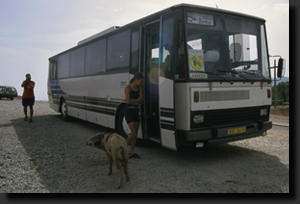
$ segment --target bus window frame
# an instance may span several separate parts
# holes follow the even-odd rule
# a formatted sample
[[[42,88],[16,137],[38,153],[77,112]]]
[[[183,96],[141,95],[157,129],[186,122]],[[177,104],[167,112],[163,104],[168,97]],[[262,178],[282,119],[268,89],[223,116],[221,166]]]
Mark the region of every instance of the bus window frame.
[[[141,60],[140,61],[141,53],[141,31],[140,26],[136,26],[132,28],[131,27],[130,41],[130,59],[129,72],[130,74],[134,74],[138,72],[139,72],[140,68],[140,64]],[[137,60],[137,69],[133,68],[132,65],[133,61],[132,54],[133,40],[136,40],[137,46],[137,56],[135,60]],[[133,39],[133,34],[136,33],[138,34],[138,38],[137,39]]]
[[[106,62],[106,73],[112,73],[116,71],[116,72],[124,70],[128,71],[130,67],[130,63],[131,45],[131,29],[129,28],[130,29],[123,30],[120,32],[114,34],[107,37],[107,43]],[[123,37],[128,37],[128,41],[123,44],[126,44],[128,46],[121,49],[120,46],[115,46],[116,41],[114,41],[114,38],[120,38]],[[127,60],[128,62],[129,63],[124,66],[122,66],[122,60],[117,60],[121,63],[116,66],[112,64],[111,64],[113,60],[113,56],[117,57],[120,53],[120,59],[122,55],[123,56],[127,58],[124,58],[124,64]],[[114,52],[117,47],[118,54],[111,54],[108,52]],[[125,52],[122,51],[124,51],[125,49]],[[127,55],[126,53],[127,50]]]

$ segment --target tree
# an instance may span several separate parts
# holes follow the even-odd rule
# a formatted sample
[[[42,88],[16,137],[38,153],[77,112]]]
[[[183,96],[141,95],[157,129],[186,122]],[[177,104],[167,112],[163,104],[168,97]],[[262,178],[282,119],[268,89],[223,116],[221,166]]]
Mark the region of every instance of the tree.
[[[285,102],[289,102],[289,82],[281,82],[276,86],[276,100],[283,100]],[[272,89],[273,94],[272,95],[272,100],[274,100],[275,99],[274,92],[275,86],[273,86]]]

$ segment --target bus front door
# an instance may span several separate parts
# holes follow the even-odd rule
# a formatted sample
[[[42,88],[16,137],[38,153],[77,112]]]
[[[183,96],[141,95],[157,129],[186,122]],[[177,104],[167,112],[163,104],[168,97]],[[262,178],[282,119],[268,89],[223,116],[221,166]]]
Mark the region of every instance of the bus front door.
[[[160,24],[159,20],[148,24],[143,27],[143,73],[145,78],[144,81],[144,104],[142,112],[143,124],[143,132],[145,138],[159,143],[161,142],[160,131],[159,119],[158,104],[158,82],[159,50],[159,46]]]
[[[144,138],[160,143],[162,146],[173,149],[176,149],[175,137],[173,128],[174,124],[174,115],[173,102],[169,99],[173,100],[173,80],[166,80],[163,70],[161,68],[161,59],[162,55],[161,48],[161,21],[159,20],[148,24],[143,27],[143,54],[143,73],[145,77],[144,84],[145,88],[144,99],[144,105],[142,109],[143,127]],[[171,91],[171,95],[163,95],[165,94],[169,94]],[[173,117],[173,122],[169,120]]]

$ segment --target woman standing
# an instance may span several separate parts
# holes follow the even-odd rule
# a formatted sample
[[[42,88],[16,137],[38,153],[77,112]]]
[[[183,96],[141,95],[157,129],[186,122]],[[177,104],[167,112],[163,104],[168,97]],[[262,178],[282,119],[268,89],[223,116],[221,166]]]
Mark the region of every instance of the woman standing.
[[[136,158],[141,159],[141,157],[136,153],[134,151],[137,139],[137,134],[140,122],[139,113],[139,106],[141,106],[143,101],[142,88],[141,86],[143,82],[144,76],[140,73],[136,73],[128,86],[125,87],[125,101],[127,104],[127,108],[125,112],[125,118],[131,131],[131,135],[127,138],[127,145],[131,144],[131,146],[129,158]]]

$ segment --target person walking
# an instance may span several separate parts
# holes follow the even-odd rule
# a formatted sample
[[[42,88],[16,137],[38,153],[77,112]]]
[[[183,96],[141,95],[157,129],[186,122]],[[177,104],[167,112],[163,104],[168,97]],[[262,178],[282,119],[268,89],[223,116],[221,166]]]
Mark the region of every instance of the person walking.
[[[31,123],[33,122],[33,114],[34,112],[33,107],[35,100],[34,92],[35,82],[31,80],[31,76],[28,72],[28,74],[26,74],[26,79],[21,85],[24,89],[22,97],[22,104],[24,108],[24,112],[25,116],[24,121],[27,121],[27,119],[30,124]],[[27,109],[28,105],[30,108],[30,116],[29,121],[28,118],[27,113]]]
[[[142,87],[141,86],[143,83],[144,76],[140,73],[136,73],[133,78],[130,82],[130,84],[125,87],[125,102],[127,103],[127,107],[125,113],[125,118],[131,131],[131,135],[127,138],[127,144],[130,145],[131,143],[130,155],[129,153],[129,158],[136,158],[141,159],[140,155],[134,152],[135,147],[137,139],[137,134],[140,122],[139,113],[139,106],[141,106],[143,101]]]

